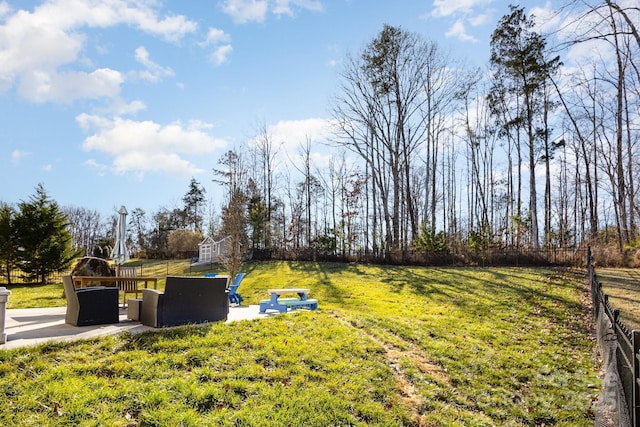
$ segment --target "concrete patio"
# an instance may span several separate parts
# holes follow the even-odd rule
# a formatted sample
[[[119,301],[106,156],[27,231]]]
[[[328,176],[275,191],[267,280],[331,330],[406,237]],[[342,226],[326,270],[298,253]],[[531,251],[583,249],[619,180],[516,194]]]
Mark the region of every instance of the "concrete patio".
[[[123,332],[138,333],[155,329],[144,325],[137,321],[128,320],[126,309],[120,309],[120,323],[114,324],[76,327],[65,323],[66,307],[55,307],[52,308],[6,309],[5,331],[7,339],[5,344],[0,344],[0,350],[31,346],[52,341],[71,341],[115,334]],[[248,305],[246,306],[230,306],[227,322],[269,317],[276,313],[259,313],[259,305]]]

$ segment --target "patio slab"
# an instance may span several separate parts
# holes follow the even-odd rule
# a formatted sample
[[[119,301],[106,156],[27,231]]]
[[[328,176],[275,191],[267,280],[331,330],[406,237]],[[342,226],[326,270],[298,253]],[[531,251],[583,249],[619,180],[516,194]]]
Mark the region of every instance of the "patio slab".
[[[155,329],[144,325],[137,321],[128,320],[126,309],[120,309],[119,323],[115,324],[76,327],[65,323],[66,307],[56,307],[52,308],[6,309],[5,332],[7,336],[6,344],[0,344],[0,350],[31,346],[52,341],[71,341],[103,336],[124,332],[137,333]],[[227,323],[235,321],[269,317],[275,315],[271,313],[259,313],[259,305],[248,305],[244,306],[231,306],[229,312]]]

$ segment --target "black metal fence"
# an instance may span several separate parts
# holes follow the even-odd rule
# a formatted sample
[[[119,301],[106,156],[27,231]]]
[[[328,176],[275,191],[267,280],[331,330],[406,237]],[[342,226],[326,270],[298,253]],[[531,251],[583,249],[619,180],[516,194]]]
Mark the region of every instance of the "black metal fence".
[[[25,275],[22,271],[17,269],[13,269],[8,272],[4,271],[0,275],[0,284],[5,285],[9,284],[13,285],[24,284],[32,284],[34,281],[27,279]],[[50,273],[47,277],[46,283],[62,283],[62,275],[70,273],[67,272],[58,272],[54,273]]]
[[[258,261],[267,260],[283,260],[331,262],[355,262],[381,264],[438,266],[480,266],[484,267],[505,266],[560,266],[583,267],[586,262],[587,250],[580,248],[576,249],[558,248],[533,249],[509,247],[510,248],[490,248],[476,251],[466,249],[435,252],[423,252],[412,250],[395,250],[390,252],[378,251],[355,251],[343,253],[329,253],[306,248],[302,249],[276,250],[252,250],[249,255],[250,259]]]
[[[22,271],[15,269],[10,272],[11,281],[10,285],[34,284],[34,282],[28,279]],[[47,277],[46,284],[56,283],[62,284],[62,276],[66,274],[71,274],[72,269],[71,268],[67,271],[59,271],[54,273],[50,273]],[[5,285],[9,284],[9,280],[7,276],[7,272],[5,270],[0,276],[0,285]],[[138,265],[140,266],[135,267],[136,271],[136,275],[143,276],[144,274],[144,269],[143,265]]]
[[[611,306],[608,295],[603,292],[602,284],[598,282],[590,250],[587,254],[587,279],[590,285],[593,305],[593,317],[597,322],[603,314],[608,317],[617,340],[615,354],[618,375],[622,384],[629,414],[632,426],[640,427],[640,331],[631,329],[620,320],[620,310]]]
[[[580,267],[585,265],[587,256],[587,250],[581,249],[540,249],[536,250],[524,248],[492,248],[480,251],[464,251],[422,252],[407,250],[388,253],[356,251],[348,254],[324,253],[308,249],[282,251],[270,250],[252,250],[248,258],[256,261],[285,260],[325,262],[354,262],[380,264],[436,266],[479,266],[483,267],[512,266],[567,266]],[[30,282],[23,277],[24,273],[19,270],[11,270],[8,277],[6,271],[0,271],[0,284],[24,284]],[[70,273],[70,272],[51,273],[47,278],[47,283],[62,283],[61,275]],[[137,266],[140,275],[146,275],[147,264],[143,262]],[[170,271],[168,260],[165,275],[172,274],[183,274],[190,271]],[[189,265],[190,258],[184,262]]]

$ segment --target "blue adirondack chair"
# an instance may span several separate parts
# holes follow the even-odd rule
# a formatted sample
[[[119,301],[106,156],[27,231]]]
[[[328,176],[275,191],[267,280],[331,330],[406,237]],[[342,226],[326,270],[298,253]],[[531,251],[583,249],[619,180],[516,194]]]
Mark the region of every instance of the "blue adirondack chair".
[[[241,295],[236,292],[239,286],[246,274],[247,273],[238,273],[230,287],[229,292],[229,302],[234,303],[240,305],[243,300]]]

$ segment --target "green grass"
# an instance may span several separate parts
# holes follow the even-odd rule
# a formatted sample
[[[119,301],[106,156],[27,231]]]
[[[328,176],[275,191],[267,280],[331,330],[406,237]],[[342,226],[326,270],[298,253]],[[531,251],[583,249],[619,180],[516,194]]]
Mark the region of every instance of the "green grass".
[[[596,272],[598,280],[603,286],[603,291],[609,295],[609,300],[612,306],[620,309],[620,318],[631,330],[635,329],[640,330],[640,270],[628,268],[598,268]]]
[[[591,338],[589,310],[582,303],[589,298],[582,278],[560,270],[508,268],[498,269],[391,267],[357,265],[276,262],[245,265],[247,275],[239,290],[248,305],[257,303],[271,287],[308,287],[321,306],[317,311],[242,322],[178,328],[136,335],[123,335],[82,342],[48,344],[34,348],[0,351],[0,425],[208,426],[212,425],[279,426],[283,425],[482,426],[593,426],[592,408],[599,391],[598,367],[594,361],[595,344]]]

